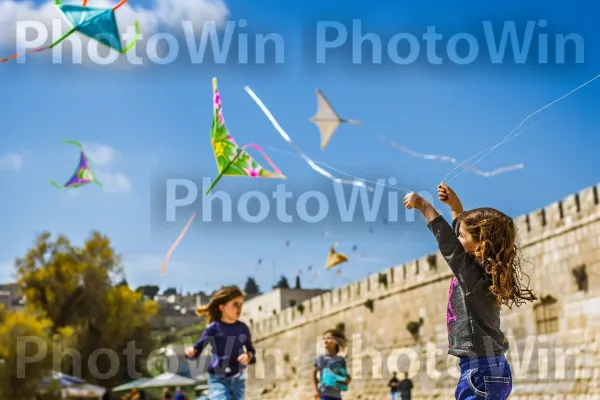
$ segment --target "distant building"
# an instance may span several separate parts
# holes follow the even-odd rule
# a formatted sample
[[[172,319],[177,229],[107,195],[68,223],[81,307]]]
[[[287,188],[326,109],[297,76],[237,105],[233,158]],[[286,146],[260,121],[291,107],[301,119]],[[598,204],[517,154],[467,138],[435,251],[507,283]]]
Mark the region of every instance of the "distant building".
[[[191,326],[200,322],[200,318],[195,313],[195,308],[187,308],[183,307],[178,304],[166,303],[159,303],[159,312],[157,317],[155,320],[155,329],[163,331],[168,330],[175,330]]]
[[[276,289],[272,291],[246,300],[243,307],[241,319],[246,323],[254,322],[271,317],[275,314],[279,314],[283,310],[289,307],[294,307],[306,300],[329,291],[321,289]]]
[[[9,309],[11,308],[12,300],[11,293],[8,291],[0,291],[0,303],[4,308],[5,309]]]
[[[25,297],[21,295],[18,284],[14,283],[10,283],[6,284],[0,284],[0,304],[4,305],[5,309],[9,309],[13,310],[18,309],[23,309],[25,303],[24,298]]]

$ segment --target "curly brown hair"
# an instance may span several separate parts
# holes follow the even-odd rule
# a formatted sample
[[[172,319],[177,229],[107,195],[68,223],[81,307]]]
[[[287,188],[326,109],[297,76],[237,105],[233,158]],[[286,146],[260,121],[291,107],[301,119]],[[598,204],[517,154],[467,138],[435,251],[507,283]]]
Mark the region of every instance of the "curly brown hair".
[[[518,307],[528,301],[532,302],[538,299],[528,286],[531,277],[523,272],[524,260],[520,249],[516,242],[517,230],[512,218],[501,212],[492,208],[478,208],[462,212],[456,219],[457,227],[462,226],[470,234],[477,245],[474,255],[477,262],[483,269],[491,282],[489,290],[496,298],[498,307],[505,305],[511,308],[513,303]],[[523,277],[529,278],[527,284],[521,282]]]
[[[216,321],[220,321],[222,317],[222,313],[219,306],[226,304],[237,297],[244,297],[244,293],[236,286],[225,286],[218,290],[212,297],[209,303],[205,306],[200,306],[196,308],[196,314],[200,316],[208,315],[208,324]]]

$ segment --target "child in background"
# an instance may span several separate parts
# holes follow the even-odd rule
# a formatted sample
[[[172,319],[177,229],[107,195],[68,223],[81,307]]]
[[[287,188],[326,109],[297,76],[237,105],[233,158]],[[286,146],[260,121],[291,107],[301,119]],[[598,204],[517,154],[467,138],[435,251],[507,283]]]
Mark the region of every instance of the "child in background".
[[[324,338],[324,343],[327,354],[319,355],[315,360],[313,376],[314,398],[322,400],[338,400],[342,398],[341,393],[342,389],[339,384],[348,386],[352,378],[346,372],[346,360],[338,353],[345,347],[346,339],[345,334],[341,330],[335,329],[325,331]],[[334,387],[323,383],[323,377],[325,369],[328,369],[336,375],[343,375],[348,378],[344,381],[339,381]],[[320,375],[321,383],[319,383],[318,374]]]
[[[526,301],[535,301],[537,297],[519,281],[523,274],[519,250],[516,243],[516,228],[512,218],[492,208],[478,208],[465,212],[460,201],[452,189],[443,183],[438,186],[438,198],[452,208],[452,228],[430,203],[414,192],[404,198],[404,207],[419,209],[428,223],[428,227],[438,242],[439,250],[454,274],[450,287],[447,311],[447,326],[449,341],[449,354],[459,357],[461,374],[454,397],[459,400],[481,398],[500,400],[507,399],[512,390],[512,371],[505,356],[507,341],[500,327],[500,308],[504,304],[510,307],[514,303],[519,306]]]
[[[251,334],[248,326],[239,320],[243,304],[244,294],[237,286],[227,286],[217,291],[206,307],[200,307],[195,311],[199,315],[208,315],[208,326],[199,340],[191,347],[185,351],[187,357],[195,358],[199,356],[205,347],[210,344],[212,348],[212,362],[208,370],[209,378],[208,382],[209,390],[209,399],[214,400],[244,400],[245,392],[245,385],[244,368],[255,360],[254,356],[255,352],[251,339]]]

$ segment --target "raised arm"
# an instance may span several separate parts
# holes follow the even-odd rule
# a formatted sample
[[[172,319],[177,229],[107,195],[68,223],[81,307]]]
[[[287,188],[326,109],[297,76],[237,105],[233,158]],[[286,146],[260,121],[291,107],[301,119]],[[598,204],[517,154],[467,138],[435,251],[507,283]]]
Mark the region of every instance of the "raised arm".
[[[436,238],[440,252],[451,269],[463,289],[466,293],[470,292],[477,284],[482,276],[482,270],[465,250],[453,229],[443,217],[439,215],[428,223],[428,227]]]
[[[469,293],[480,280],[483,272],[465,250],[453,229],[443,217],[439,215],[433,206],[419,195],[413,192],[406,196],[404,200],[405,207],[418,209],[423,215],[428,223],[428,227],[431,231],[436,239],[440,252],[450,267],[464,291]]]
[[[448,205],[451,209],[452,215],[452,222],[457,218],[459,214],[463,212],[463,208],[462,204],[460,200],[454,191],[446,184],[442,182],[438,187],[438,199]]]

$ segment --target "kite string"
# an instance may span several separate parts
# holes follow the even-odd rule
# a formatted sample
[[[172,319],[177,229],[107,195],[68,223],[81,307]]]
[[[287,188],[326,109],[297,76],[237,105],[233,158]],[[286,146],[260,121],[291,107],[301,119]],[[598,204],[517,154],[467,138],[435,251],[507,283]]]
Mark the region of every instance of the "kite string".
[[[393,147],[406,153],[414,157],[429,160],[436,160],[445,161],[455,165],[459,164],[457,159],[449,156],[433,154],[424,154],[416,152],[387,138],[379,134],[375,134],[376,138],[382,141],[387,142]],[[491,177],[501,173],[524,168],[524,164],[521,163],[503,167],[490,171],[482,171],[467,165],[463,166],[463,169],[471,171],[476,174],[485,177]]]
[[[535,121],[534,123],[520,132],[516,133],[509,138],[505,138],[506,140],[502,143],[506,143],[510,141],[524,133],[531,128],[539,123],[539,121]],[[477,153],[464,161],[463,163],[465,163],[485,152],[494,149],[494,145],[488,148]],[[492,171],[489,176],[495,175],[499,173],[504,172],[503,169],[510,167],[505,167]],[[481,161],[489,152],[481,157],[471,164],[471,167]],[[447,180],[448,182],[455,179],[464,172],[464,170]]]
[[[514,132],[529,119],[540,112],[567,97],[576,91],[582,88],[595,80],[600,77],[600,74],[596,75],[596,76],[572,90],[566,94],[542,107],[528,116],[514,129],[500,142],[494,146],[483,156],[473,165],[480,161],[496,149],[496,148],[505,143]],[[460,165],[451,170],[450,173],[441,181],[445,181]],[[453,180],[462,173],[462,172],[452,178]],[[469,159],[476,157],[474,156]],[[463,162],[461,165],[465,163]]]
[[[369,183],[376,185],[398,190],[408,193],[412,192],[412,190],[407,189],[391,185],[386,185],[379,182],[364,179],[346,172],[323,162],[315,160],[312,160],[313,162],[338,173],[355,179],[356,180],[362,180]],[[282,154],[300,157],[299,155],[284,151],[279,149],[275,147],[268,147],[272,150],[278,152]]]

